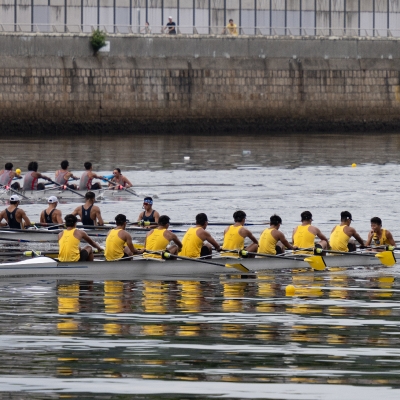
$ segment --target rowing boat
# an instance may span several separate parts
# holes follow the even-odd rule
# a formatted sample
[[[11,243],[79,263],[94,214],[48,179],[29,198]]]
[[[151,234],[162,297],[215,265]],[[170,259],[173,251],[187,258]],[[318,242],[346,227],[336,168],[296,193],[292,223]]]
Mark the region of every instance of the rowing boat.
[[[223,265],[240,264],[249,269],[249,273],[258,273],[265,271],[291,269],[300,269],[311,270],[309,264],[303,260],[307,257],[299,255],[295,257],[258,258],[246,259],[219,258],[210,260],[204,263],[182,260],[148,260],[141,258],[130,261],[120,261],[110,262],[97,260],[92,262],[62,263],[47,257],[38,257],[18,262],[8,263],[0,263],[0,276],[49,276],[56,277],[60,276],[78,279],[93,279],[97,280],[110,279],[126,280],[140,278],[191,276],[201,277],[206,275],[225,274],[247,274]],[[376,257],[358,257],[346,255],[338,256],[324,256],[324,260],[328,268],[336,267],[349,268],[356,266],[380,266],[384,268]]]

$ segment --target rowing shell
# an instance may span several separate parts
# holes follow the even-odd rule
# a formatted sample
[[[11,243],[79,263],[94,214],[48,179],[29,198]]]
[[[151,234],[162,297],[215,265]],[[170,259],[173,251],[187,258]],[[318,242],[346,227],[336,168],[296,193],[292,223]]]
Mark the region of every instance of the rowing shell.
[[[223,274],[242,274],[235,269],[208,263],[201,263],[184,260],[147,260],[142,258],[131,261],[120,261],[112,262],[102,261],[67,263],[60,263],[48,257],[39,257],[18,262],[8,263],[0,263],[0,276],[50,276],[55,277],[62,276],[78,279],[104,280],[108,279],[117,280],[130,280],[138,278],[145,278],[191,276],[199,277],[208,275]],[[249,269],[249,273],[274,270],[293,269],[300,269],[311,270],[310,266],[304,261],[304,257],[299,256],[291,259],[285,258],[271,258],[237,259],[220,258],[206,261],[222,264],[233,264],[240,263]],[[340,267],[347,268],[357,266],[382,266],[376,257],[358,257],[346,255],[338,256],[324,256],[327,267]]]

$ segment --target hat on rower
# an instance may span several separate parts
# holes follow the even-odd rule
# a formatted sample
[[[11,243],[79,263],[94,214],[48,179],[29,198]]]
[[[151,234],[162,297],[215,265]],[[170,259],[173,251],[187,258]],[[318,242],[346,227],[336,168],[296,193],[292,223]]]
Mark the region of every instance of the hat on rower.
[[[349,220],[353,221],[351,213],[347,211],[343,211],[342,213],[341,211],[341,221],[345,221]]]
[[[170,19],[173,19],[173,17],[171,16],[167,17]]]
[[[20,197],[17,195],[13,195],[10,197],[10,201],[20,201]]]
[[[50,196],[48,199],[48,203],[58,203],[58,198],[55,196]]]
[[[150,197],[146,197],[143,202],[144,204],[148,204],[152,205],[153,203],[153,199]]]

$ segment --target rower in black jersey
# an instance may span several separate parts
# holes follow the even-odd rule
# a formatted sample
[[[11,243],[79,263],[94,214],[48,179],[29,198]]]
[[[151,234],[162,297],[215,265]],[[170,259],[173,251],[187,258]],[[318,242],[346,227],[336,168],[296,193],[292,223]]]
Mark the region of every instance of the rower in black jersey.
[[[58,204],[58,199],[56,196],[52,196],[48,198],[48,208],[45,210],[43,210],[40,216],[40,223],[51,224],[57,223],[58,224],[63,224],[62,215],[61,211],[56,209],[56,208]]]
[[[25,226],[30,227],[31,223],[24,210],[18,208],[20,202],[20,198],[17,194],[10,197],[10,203],[9,207],[3,210],[0,214],[0,226],[7,226],[13,229],[24,229]],[[3,218],[7,223],[2,223]]]
[[[76,208],[71,215],[79,216],[81,221],[82,225],[92,226],[99,225],[104,225],[103,218],[102,220],[101,212],[98,206],[94,205],[95,201],[95,193],[89,191],[85,195],[85,204]]]
[[[158,212],[152,208],[153,203],[153,199],[150,197],[145,197],[143,203],[143,207],[144,211],[142,211],[139,215],[138,219],[139,225],[141,225],[147,228],[152,228],[158,226],[158,220],[160,216]]]

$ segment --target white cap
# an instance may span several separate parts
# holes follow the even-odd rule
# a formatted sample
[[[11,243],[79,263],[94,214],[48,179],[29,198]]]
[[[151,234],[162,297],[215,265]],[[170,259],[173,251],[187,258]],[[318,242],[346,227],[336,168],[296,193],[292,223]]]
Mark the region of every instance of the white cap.
[[[13,195],[10,197],[10,201],[20,201],[20,197],[17,195]]]
[[[52,196],[48,198],[48,203],[58,203],[58,198],[56,196]]]
[[[170,19],[173,19],[173,17],[171,16],[167,17]]]

